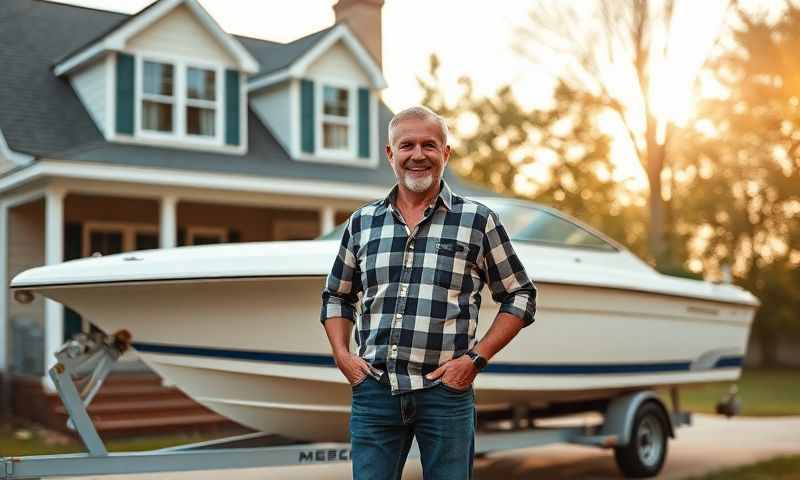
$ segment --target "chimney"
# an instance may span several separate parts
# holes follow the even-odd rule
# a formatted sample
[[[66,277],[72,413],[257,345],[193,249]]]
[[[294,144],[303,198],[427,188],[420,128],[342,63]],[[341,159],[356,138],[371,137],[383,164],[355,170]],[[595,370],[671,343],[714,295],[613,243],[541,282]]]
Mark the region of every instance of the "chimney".
[[[333,7],[335,13],[336,23],[345,23],[377,62],[382,68],[382,43],[381,12],[384,0],[339,0]]]

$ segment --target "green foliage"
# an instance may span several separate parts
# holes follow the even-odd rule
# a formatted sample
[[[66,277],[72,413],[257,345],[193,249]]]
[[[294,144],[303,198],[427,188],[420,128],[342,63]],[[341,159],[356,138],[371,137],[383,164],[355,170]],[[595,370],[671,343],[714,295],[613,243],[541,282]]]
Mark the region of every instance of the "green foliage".
[[[561,81],[553,92],[554,107],[546,110],[528,110],[521,106],[508,85],[501,86],[492,96],[477,96],[469,78],[461,78],[459,96],[455,102],[447,102],[438,77],[439,61],[435,55],[430,58],[430,71],[428,77],[418,80],[424,91],[423,103],[448,118],[451,131],[456,139],[450,165],[464,178],[503,194],[517,196],[550,205],[590,224],[640,254],[644,254],[644,208],[633,205],[624,205],[618,200],[624,194],[622,185],[612,176],[614,168],[610,160],[610,138],[596,126],[598,115],[606,106],[600,98],[572,88]],[[545,173],[544,179],[532,178],[530,173],[533,168]],[[473,124],[468,128],[461,127],[462,123]]]
[[[722,263],[732,265],[735,282],[752,292],[762,301],[753,330],[768,354],[774,351],[774,343],[778,335],[800,332],[800,272],[800,121],[800,9],[791,5],[775,25],[740,14],[743,26],[733,33],[737,48],[723,54],[711,65],[717,81],[727,91],[724,97],[705,100],[700,106],[698,118],[685,134],[683,151],[677,168],[686,179],[677,183],[673,206],[680,214],[680,243],[686,243],[704,228],[706,241],[699,254],[707,271],[716,271]]]
[[[763,368],[754,369],[745,367],[738,381],[734,382],[724,382],[692,386],[681,386],[680,391],[680,404],[682,409],[697,413],[715,414],[716,404],[729,393],[731,384],[736,384],[738,389],[737,396],[741,400],[742,416],[764,417],[775,416],[791,416],[800,415],[800,385],[797,381],[798,369],[780,368],[769,369]],[[664,391],[662,397],[668,401],[668,392]]]
[[[439,60],[432,55],[429,74],[420,80],[426,104],[449,119],[455,139],[451,166],[463,177],[501,193],[519,196],[547,204],[587,222],[630,248],[635,253],[654,262],[662,273],[689,278],[702,277],[687,268],[691,264],[700,265],[705,278],[721,278],[729,266],[735,283],[755,294],[762,301],[752,332],[760,342],[768,363],[775,363],[776,341],[782,335],[800,336],[800,104],[800,9],[789,1],[782,16],[772,23],[740,12],[741,26],[733,32],[733,46],[711,61],[706,72],[724,93],[699,103],[695,122],[682,129],[670,129],[670,201],[665,204],[665,224],[669,226],[666,249],[656,258],[650,258],[646,244],[648,212],[615,176],[610,159],[610,140],[596,124],[603,115],[620,109],[605,95],[596,96],[562,81],[554,87],[552,107],[540,110],[522,108],[508,85],[500,87],[493,96],[477,96],[469,79],[462,78],[456,100],[446,97],[438,77]],[[532,170],[548,174],[531,176]]]

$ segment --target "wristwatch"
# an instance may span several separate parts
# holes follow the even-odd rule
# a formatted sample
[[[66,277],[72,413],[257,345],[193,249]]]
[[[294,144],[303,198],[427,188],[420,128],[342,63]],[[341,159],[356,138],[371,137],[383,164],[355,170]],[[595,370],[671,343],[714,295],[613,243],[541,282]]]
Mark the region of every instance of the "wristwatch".
[[[481,356],[477,352],[470,350],[465,354],[470,357],[475,367],[479,372],[487,366],[488,362],[486,358]]]

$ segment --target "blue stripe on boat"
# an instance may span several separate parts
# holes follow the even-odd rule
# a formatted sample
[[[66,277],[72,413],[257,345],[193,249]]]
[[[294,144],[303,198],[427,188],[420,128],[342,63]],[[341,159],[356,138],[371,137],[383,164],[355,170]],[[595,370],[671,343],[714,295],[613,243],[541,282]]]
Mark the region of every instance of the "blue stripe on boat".
[[[624,363],[608,364],[532,364],[510,363],[491,363],[484,372],[508,374],[549,374],[562,375],[640,373],[656,373],[689,371],[691,361],[683,362]],[[317,366],[334,367],[335,363],[330,355],[302,354],[291,353],[224,349],[205,347],[196,347],[136,342],[132,345],[141,352],[219,358]],[[719,358],[712,368],[723,368],[742,367],[743,356],[729,356]]]

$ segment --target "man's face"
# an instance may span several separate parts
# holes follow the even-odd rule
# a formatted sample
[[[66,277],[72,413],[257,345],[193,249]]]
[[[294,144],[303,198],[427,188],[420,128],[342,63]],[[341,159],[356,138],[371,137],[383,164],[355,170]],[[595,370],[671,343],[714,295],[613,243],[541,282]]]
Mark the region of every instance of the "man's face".
[[[442,138],[442,133],[436,121],[430,119],[416,118],[411,117],[401,121],[395,125],[392,145],[387,145],[386,149],[388,158],[399,184],[411,191],[421,193],[437,186],[450,155],[450,146],[445,143]]]

